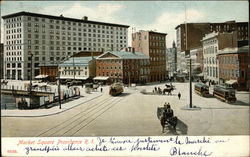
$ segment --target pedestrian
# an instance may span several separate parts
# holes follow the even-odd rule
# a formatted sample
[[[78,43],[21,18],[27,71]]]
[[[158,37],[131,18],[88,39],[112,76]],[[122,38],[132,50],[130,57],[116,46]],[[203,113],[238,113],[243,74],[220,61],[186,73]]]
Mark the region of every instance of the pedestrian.
[[[101,93],[103,90],[103,88],[101,88]]]
[[[178,95],[179,101],[181,97],[181,93],[179,91]]]
[[[81,86],[82,86],[83,89],[83,82]]]

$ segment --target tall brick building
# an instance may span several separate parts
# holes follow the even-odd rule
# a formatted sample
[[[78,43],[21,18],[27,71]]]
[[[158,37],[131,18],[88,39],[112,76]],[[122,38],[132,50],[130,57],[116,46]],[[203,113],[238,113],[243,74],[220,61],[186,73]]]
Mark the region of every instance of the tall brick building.
[[[166,35],[168,34],[151,31],[138,31],[140,32],[133,33],[132,36],[132,47],[135,48],[135,51],[142,52],[146,55],[149,56],[150,62],[150,80],[151,82],[164,80],[166,77]]]
[[[96,76],[99,77],[109,77],[112,82],[118,81],[122,82],[126,84],[133,83],[144,83],[149,82],[149,76],[150,72],[149,65],[149,57],[144,54],[140,52],[136,52],[131,49],[127,51],[113,51],[107,52],[103,54],[96,58]]]
[[[226,21],[228,22],[218,23],[192,23],[182,24],[178,25],[175,29],[176,29],[177,50],[178,52],[183,51],[189,50],[196,47],[202,46],[201,40],[205,35],[210,33],[214,31],[222,33],[223,32],[227,32],[236,31],[238,41],[241,41],[248,40],[248,22],[244,22]],[[186,34],[187,31],[187,36]]]
[[[249,46],[243,46],[243,47],[232,49],[224,49],[220,51],[219,52],[218,56],[219,66],[219,74],[220,82],[223,83],[231,84],[236,83],[238,84],[238,89],[249,89],[249,66],[248,68],[250,56],[249,55]]]

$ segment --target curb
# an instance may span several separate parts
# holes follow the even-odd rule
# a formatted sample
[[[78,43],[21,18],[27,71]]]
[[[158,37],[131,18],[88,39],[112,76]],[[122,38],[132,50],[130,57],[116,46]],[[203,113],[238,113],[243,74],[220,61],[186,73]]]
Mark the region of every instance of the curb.
[[[1,114],[1,117],[27,117],[25,118],[30,117],[42,117],[54,115],[64,112],[78,106],[88,102],[103,95],[104,94],[101,94],[99,95],[84,102],[83,102],[71,107],[64,110],[59,111],[61,110],[57,111],[59,112],[55,112],[48,114],[34,115],[29,116],[25,116],[19,115],[21,116],[15,115],[17,116],[13,115],[8,115],[2,116]]]

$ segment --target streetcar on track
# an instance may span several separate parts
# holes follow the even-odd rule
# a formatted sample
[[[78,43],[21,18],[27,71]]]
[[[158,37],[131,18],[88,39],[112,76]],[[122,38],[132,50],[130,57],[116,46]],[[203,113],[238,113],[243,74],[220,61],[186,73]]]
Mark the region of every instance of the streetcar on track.
[[[116,96],[120,94],[124,91],[123,86],[123,84],[121,83],[115,83],[110,86],[109,94],[113,96]]]
[[[204,97],[209,95],[209,88],[206,84],[202,83],[196,83],[195,86],[195,92],[200,95]]]
[[[215,85],[214,88],[213,95],[217,98],[223,101],[228,102],[234,102],[236,101],[235,90],[233,88],[224,86],[222,85]]]

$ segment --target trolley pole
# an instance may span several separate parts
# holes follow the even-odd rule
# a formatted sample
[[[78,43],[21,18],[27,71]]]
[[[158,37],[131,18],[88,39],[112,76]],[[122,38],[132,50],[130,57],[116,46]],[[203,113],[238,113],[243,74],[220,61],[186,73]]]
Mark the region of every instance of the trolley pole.
[[[192,67],[191,63],[191,59],[190,57],[190,62],[189,67],[190,71],[189,69],[189,73],[190,87],[190,108],[192,108],[192,81],[191,78],[192,80],[191,75],[191,71],[192,73],[191,68],[192,70],[191,65]]]

